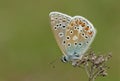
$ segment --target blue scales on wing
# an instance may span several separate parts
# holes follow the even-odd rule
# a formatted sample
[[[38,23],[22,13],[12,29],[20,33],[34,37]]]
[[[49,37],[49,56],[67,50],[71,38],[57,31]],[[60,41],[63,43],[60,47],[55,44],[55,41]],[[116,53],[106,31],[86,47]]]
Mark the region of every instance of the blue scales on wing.
[[[83,17],[79,16],[74,16],[76,17],[73,17],[66,29],[66,44],[65,48],[67,48],[67,54],[70,55],[76,54],[76,56],[80,57],[81,55],[85,53],[91,43],[95,36],[96,32],[96,31],[93,26],[88,20]]]

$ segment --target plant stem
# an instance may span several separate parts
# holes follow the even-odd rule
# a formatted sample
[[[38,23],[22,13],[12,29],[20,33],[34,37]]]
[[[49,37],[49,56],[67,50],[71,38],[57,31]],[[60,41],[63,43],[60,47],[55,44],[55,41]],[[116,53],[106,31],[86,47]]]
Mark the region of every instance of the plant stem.
[[[94,81],[94,78],[93,77],[89,77],[89,80],[87,81]]]
[[[90,75],[89,73],[90,77],[89,75],[89,81],[94,81],[94,66],[93,63],[90,69]]]

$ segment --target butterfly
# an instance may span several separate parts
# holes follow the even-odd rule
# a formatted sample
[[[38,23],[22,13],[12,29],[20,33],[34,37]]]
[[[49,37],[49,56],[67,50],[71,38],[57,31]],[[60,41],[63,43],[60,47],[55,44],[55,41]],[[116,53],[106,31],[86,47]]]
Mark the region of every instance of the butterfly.
[[[54,34],[54,36],[56,40],[59,47],[63,54],[63,57],[61,58],[62,62],[72,62],[72,65],[75,65],[78,59],[79,60],[80,60],[87,50],[92,42],[96,34],[96,30],[90,21],[89,21],[85,18],[81,16],[76,16],[72,17],[68,15],[58,12],[50,12],[49,16],[50,18],[51,28]]]

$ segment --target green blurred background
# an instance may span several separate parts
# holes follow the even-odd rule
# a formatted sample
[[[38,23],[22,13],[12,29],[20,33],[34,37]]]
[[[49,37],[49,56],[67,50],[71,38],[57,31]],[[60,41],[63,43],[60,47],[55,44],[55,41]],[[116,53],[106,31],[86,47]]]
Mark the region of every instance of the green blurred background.
[[[111,66],[110,70],[108,71],[109,75],[107,77],[103,78],[97,78],[97,80],[95,81],[120,81],[120,63],[119,65],[120,59],[120,6],[120,0],[0,0],[0,81],[87,81],[87,77],[84,71],[84,70],[77,68],[72,67],[71,64],[65,64],[60,62],[59,59],[62,55],[60,50],[57,45],[50,28],[49,15],[50,11],[58,11],[72,16],[79,15],[86,17],[87,19],[91,21],[97,30],[97,34],[95,39],[91,46],[95,51],[97,53],[101,53],[105,54],[111,52],[112,52],[112,60],[109,61],[109,65]],[[52,61],[57,58],[58,60],[52,65],[48,64]],[[52,68],[53,65],[55,65],[55,68]]]

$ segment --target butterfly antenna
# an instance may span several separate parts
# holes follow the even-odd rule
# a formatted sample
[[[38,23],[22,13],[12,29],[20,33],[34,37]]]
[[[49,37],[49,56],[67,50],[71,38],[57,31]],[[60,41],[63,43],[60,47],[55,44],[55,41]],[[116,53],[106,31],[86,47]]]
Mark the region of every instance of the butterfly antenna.
[[[57,60],[60,58],[57,58],[55,59],[48,64],[52,65],[52,68],[56,68],[55,67],[54,63],[58,61]]]

